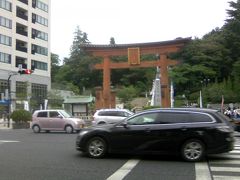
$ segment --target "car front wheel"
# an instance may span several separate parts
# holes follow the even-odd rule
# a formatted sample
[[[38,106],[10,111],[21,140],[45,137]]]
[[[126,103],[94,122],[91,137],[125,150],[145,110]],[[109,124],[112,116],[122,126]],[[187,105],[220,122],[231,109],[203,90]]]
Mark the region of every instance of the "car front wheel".
[[[92,138],[88,141],[86,149],[87,153],[88,156],[94,158],[99,158],[103,157],[106,153],[107,149],[107,146],[105,140],[99,137],[96,137]]]
[[[183,159],[187,161],[196,162],[194,161],[199,161],[204,157],[205,153],[205,147],[202,141],[201,141],[197,139],[191,139],[187,141],[182,145],[181,154]]]

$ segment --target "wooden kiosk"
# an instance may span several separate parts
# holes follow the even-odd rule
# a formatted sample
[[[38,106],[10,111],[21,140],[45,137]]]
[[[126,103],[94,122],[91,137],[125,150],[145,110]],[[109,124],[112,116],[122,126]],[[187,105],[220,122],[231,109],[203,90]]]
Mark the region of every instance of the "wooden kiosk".
[[[84,44],[80,46],[83,48],[94,56],[99,56],[103,58],[103,63],[94,65],[95,69],[103,70],[103,87],[96,89],[96,109],[107,108],[115,108],[115,93],[111,91],[110,84],[111,69],[136,68],[159,67],[160,69],[161,86],[162,102],[162,107],[170,107],[170,86],[168,74],[168,67],[176,65],[179,62],[168,58],[168,54],[179,51],[183,46],[191,40],[191,38],[176,38],[178,39],[168,41],[154,42],[147,43],[127,44],[104,45]],[[141,61],[140,59],[141,55],[145,55],[148,54],[154,54],[159,55],[159,59],[150,61]],[[110,60],[110,56],[124,56],[128,55],[128,61],[115,63]]]

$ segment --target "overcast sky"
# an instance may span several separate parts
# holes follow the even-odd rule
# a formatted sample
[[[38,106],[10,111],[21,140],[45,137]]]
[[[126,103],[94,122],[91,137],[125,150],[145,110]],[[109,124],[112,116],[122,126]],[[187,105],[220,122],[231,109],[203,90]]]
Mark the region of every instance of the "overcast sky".
[[[70,52],[70,48],[72,44],[75,30],[78,25],[82,31],[87,33],[89,41],[93,44],[109,44],[111,37],[114,37],[116,44],[151,42],[170,40],[172,40],[178,37],[197,37],[201,38],[205,34],[218,27],[222,27],[227,16],[226,9],[230,9],[228,2],[231,0],[69,0],[65,1],[55,0],[51,0],[51,52],[59,55],[61,60],[65,57],[69,57]]]

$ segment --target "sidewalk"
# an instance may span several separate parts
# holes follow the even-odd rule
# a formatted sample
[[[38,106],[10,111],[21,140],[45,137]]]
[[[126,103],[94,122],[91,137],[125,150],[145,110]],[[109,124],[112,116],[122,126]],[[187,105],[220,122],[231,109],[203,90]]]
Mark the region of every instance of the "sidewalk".
[[[10,119],[10,127],[8,127],[8,122],[3,120],[4,119],[0,119],[0,129],[12,129],[12,123]]]

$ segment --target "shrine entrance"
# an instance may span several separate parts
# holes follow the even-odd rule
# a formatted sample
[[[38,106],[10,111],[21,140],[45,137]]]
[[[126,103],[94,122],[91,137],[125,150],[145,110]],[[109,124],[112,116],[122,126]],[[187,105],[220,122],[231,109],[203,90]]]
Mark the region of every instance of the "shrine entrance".
[[[115,108],[115,95],[114,91],[111,91],[110,85],[111,69],[136,68],[160,67],[160,71],[162,102],[162,107],[170,107],[170,86],[168,74],[168,67],[178,64],[178,61],[172,60],[168,58],[168,54],[179,51],[183,46],[191,40],[191,38],[179,38],[174,40],[168,41],[156,42],[148,43],[126,44],[104,45],[84,44],[80,46],[88,52],[92,53],[93,56],[99,56],[103,58],[103,63],[94,65],[95,69],[103,70],[103,84],[102,88],[96,89],[96,109],[107,108]],[[158,60],[146,61],[141,61],[140,59],[141,55],[146,55],[151,54],[159,55]],[[128,57],[128,61],[124,62],[111,62],[111,56],[124,56],[124,55]]]

